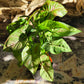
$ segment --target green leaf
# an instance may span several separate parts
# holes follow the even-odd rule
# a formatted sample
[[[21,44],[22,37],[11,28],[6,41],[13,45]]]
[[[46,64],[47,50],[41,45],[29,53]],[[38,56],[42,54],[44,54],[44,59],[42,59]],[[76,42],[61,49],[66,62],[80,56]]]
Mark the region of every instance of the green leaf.
[[[22,54],[22,61],[25,66],[33,73],[31,74],[35,74],[35,73],[37,70],[38,66],[40,63],[40,44],[39,43],[35,43],[32,47],[32,49],[31,49],[27,46],[23,49]]]
[[[52,33],[48,31],[46,32],[45,33],[45,37],[49,43],[50,40],[51,42],[52,40]]]
[[[23,50],[21,56],[22,54],[22,62],[31,72],[35,72],[37,68],[33,68],[32,65],[33,67],[32,58],[31,54],[29,54],[29,47],[27,45]]]
[[[53,81],[54,77],[54,71],[48,56],[47,55],[43,55],[40,57],[41,63],[42,61],[40,72],[40,76],[44,79],[49,81]]]
[[[9,24],[6,28],[9,33],[10,34],[16,30],[16,29],[21,27],[27,22],[26,19],[21,18],[17,21]]]
[[[41,47],[41,48],[47,50],[45,51],[49,51],[50,47],[50,43],[48,42],[47,42],[43,43],[43,45]]]
[[[71,52],[72,51],[66,42],[66,41],[63,40],[65,39],[60,39],[58,40],[52,41],[52,43],[50,45],[50,50],[49,51],[53,54],[59,54],[63,52]]]
[[[67,12],[65,8],[60,4],[59,3],[54,1],[48,1],[50,0],[46,1],[46,2],[39,11],[35,14],[33,16],[36,23],[40,23],[44,21],[45,20],[50,19],[48,20],[53,20],[56,16],[63,17]]]
[[[42,49],[46,49],[44,50],[48,51],[53,54],[59,54],[63,52],[71,52],[72,51],[66,42],[66,41],[63,40],[65,39],[60,39],[56,40],[51,42],[52,43],[46,42],[42,45]]]
[[[48,25],[53,24],[49,22],[51,21],[52,23],[52,20],[46,20],[44,21],[38,25],[38,29],[42,31],[50,30],[50,26]]]
[[[58,21],[46,20],[45,21],[39,24],[38,26],[39,30],[48,30],[52,31],[52,29],[56,29],[61,28],[68,30],[70,29],[68,28],[69,26],[64,23]]]
[[[48,14],[48,11],[47,11],[40,9],[38,13],[34,15],[34,20],[36,21],[41,20],[45,20],[45,18]]]
[[[25,25],[20,28],[16,30],[12,33],[10,35],[5,42],[4,47],[3,49],[10,48],[13,50],[18,50],[24,47],[26,43],[27,39],[27,37],[25,33],[26,33],[26,29],[28,28],[28,25]]]
[[[47,29],[51,29],[62,28],[69,29],[66,27],[70,27],[64,23],[58,21],[46,20],[45,21],[41,23],[38,25],[39,29],[42,27],[46,28],[47,26]]]
[[[69,25],[62,22],[49,20],[45,20],[45,21],[39,24],[38,26],[39,30],[44,31],[48,30],[52,33],[52,37],[57,37],[70,36],[81,32],[81,31],[71,26],[69,26]]]
[[[62,17],[67,13],[67,11],[64,7],[64,6],[57,2],[53,1],[48,1],[46,2],[48,6],[48,10],[51,14],[52,12],[52,15]]]
[[[53,37],[57,37],[70,36],[74,35],[81,32],[78,28],[77,30],[76,28],[62,22],[60,22],[56,21],[56,28],[51,30],[52,34]]]

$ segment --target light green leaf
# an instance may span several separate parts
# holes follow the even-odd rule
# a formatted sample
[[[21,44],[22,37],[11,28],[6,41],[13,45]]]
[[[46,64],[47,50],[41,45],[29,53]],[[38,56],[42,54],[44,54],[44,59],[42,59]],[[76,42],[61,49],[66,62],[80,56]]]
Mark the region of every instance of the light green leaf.
[[[33,47],[32,45],[32,50],[29,50],[31,49],[27,46],[23,49],[22,54],[22,61],[25,66],[32,72],[32,75],[33,73],[34,75],[37,70],[38,66],[40,62],[40,47],[39,43],[35,43]]]
[[[74,35],[81,32],[80,30],[76,28],[62,22],[60,22],[56,21],[56,28],[51,30],[53,37],[57,37],[70,36]]]
[[[63,52],[71,52],[72,51],[66,42],[66,41],[63,40],[65,39],[61,39],[53,41],[52,42],[50,45],[50,51],[49,49],[50,53],[55,54],[59,54]]]
[[[41,63],[42,61],[40,72],[40,76],[44,79],[49,81],[53,81],[54,77],[54,71],[48,56],[47,55],[43,55],[40,57]]]
[[[44,30],[42,31],[46,30],[49,30],[55,28],[56,28],[56,22],[51,20],[46,20],[44,21],[38,25],[39,30]]]
[[[45,33],[45,38],[46,38],[48,42],[52,40],[52,33],[48,31],[46,32]]]
[[[43,43],[43,45],[41,47],[41,48],[47,50],[45,51],[49,51],[50,47],[50,43],[48,42],[47,42]]]
[[[40,23],[43,22],[43,21],[48,19],[49,20],[53,20],[56,16],[63,17],[67,12],[67,10],[63,7],[64,6],[59,3],[54,1],[46,1],[46,2],[40,10],[35,14],[34,15],[34,19],[37,23],[40,22]]]
[[[26,29],[28,28],[28,25],[24,25],[24,26],[16,30],[12,33],[10,35],[7,39],[4,45],[4,48],[2,49],[11,48],[13,50],[18,50],[24,47],[26,43],[27,39],[27,37],[25,33],[26,33]]]
[[[70,36],[81,32],[81,31],[71,26],[69,26],[69,25],[62,22],[49,20],[45,20],[45,21],[38,25],[39,30],[45,31],[48,30],[52,33],[52,37],[57,37]]]
[[[72,51],[69,46],[66,42],[66,41],[63,40],[65,39],[60,39],[50,42],[46,42],[42,45],[42,49],[45,49],[45,51],[48,51],[53,54],[59,54],[63,52],[71,52]]]
[[[30,71],[34,72],[34,69],[36,72],[35,68],[32,67],[33,63],[32,65],[32,57],[30,53],[29,55],[29,47],[27,45],[23,50],[21,56],[22,54],[22,62]]]
[[[48,1],[46,2],[48,6],[48,11],[52,13],[52,15],[62,17],[67,13],[67,11],[64,7],[64,6],[57,2],[53,1]]]

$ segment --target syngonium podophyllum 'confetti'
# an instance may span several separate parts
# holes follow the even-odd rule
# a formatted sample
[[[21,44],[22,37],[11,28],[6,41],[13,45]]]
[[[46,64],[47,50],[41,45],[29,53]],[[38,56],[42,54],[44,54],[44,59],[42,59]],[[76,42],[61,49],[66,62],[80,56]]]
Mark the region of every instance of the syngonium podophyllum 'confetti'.
[[[48,56],[48,53],[55,54],[59,54],[63,52],[71,52],[71,50],[69,46],[66,42],[62,37],[66,36],[70,36],[81,32],[81,31],[69,25],[62,22],[56,21],[54,21],[54,19],[56,16],[63,17],[67,12],[65,8],[60,4],[58,2],[47,0],[43,6],[39,9],[38,9],[25,19],[21,18],[17,21],[8,25],[7,28],[8,31],[10,35],[9,36],[5,42],[4,45],[3,49],[5,50],[12,51],[14,55],[18,60],[20,64],[20,65],[24,65],[23,64],[30,70],[32,74],[35,74],[37,70],[39,65],[40,65],[40,74],[42,78],[49,81],[53,81],[54,77],[54,72],[50,59],[52,59]],[[32,24],[31,26],[29,23],[30,21]]]

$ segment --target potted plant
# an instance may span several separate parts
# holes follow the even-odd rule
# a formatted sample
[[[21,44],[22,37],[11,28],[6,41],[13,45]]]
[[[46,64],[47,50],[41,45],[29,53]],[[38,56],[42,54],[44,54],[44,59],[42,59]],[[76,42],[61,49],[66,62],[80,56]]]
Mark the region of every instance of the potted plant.
[[[63,38],[65,36],[70,36],[81,32],[81,31],[69,25],[62,22],[56,21],[54,21],[54,19],[56,16],[63,17],[67,12],[67,10],[60,4],[58,2],[47,0],[43,6],[39,9],[36,9],[32,14],[28,16],[23,16],[27,18],[25,20],[22,16],[18,21],[12,23],[7,26],[7,29],[10,35],[9,36],[5,42],[4,45],[3,49],[8,51],[12,51],[14,55],[19,62],[20,65],[24,65],[29,69],[32,74],[35,74],[38,68],[39,65],[40,67],[40,76],[44,79],[49,81],[53,81],[54,77],[54,71],[52,65],[52,59],[49,55],[48,57],[48,53],[55,54],[59,54],[63,52],[70,52],[72,51],[69,46]]]

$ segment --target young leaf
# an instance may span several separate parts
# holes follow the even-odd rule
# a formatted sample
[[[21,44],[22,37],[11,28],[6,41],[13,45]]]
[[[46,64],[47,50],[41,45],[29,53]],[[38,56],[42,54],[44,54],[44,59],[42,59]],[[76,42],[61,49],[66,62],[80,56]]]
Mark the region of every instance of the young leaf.
[[[26,29],[28,28],[28,25],[25,25],[20,28],[16,30],[12,33],[10,35],[7,39],[4,45],[4,48],[2,49],[10,48],[14,50],[18,50],[24,47],[26,43],[27,39],[27,37],[25,33],[26,33]]]
[[[48,15],[48,11],[47,11],[40,9],[38,13],[35,15],[34,16],[34,20],[36,21],[41,20],[41,19],[46,17]],[[44,18],[43,21],[45,20]]]
[[[25,47],[22,52],[22,61],[25,66],[32,72],[32,75],[33,73],[34,75],[37,70],[38,66],[40,62],[40,47],[39,43],[35,43],[33,47],[32,46],[32,50],[30,50],[28,46]]]
[[[39,24],[38,26],[39,30],[44,31],[48,30],[52,33],[52,37],[57,37],[70,36],[81,32],[81,31],[77,29],[62,22],[49,20],[45,20],[45,21]]]
[[[44,79],[49,81],[53,81],[54,77],[54,71],[48,56],[47,55],[43,55],[40,57],[41,63],[42,61],[40,72],[40,76]]]
[[[45,21],[39,24],[38,27],[40,28],[44,26],[44,27],[48,27],[48,29],[49,29],[62,28],[69,29],[66,27],[70,27],[64,23],[57,21],[49,20],[45,20]]]
[[[44,21],[38,25],[38,29],[42,31],[44,31],[52,29],[54,26],[55,28],[56,23],[55,25],[52,20],[46,20]]]
[[[58,21],[46,20],[45,21],[39,24],[38,26],[39,30],[50,30],[50,32],[53,28],[54,29],[62,28],[69,31],[69,27],[68,29],[69,25],[67,25],[64,23]]]

